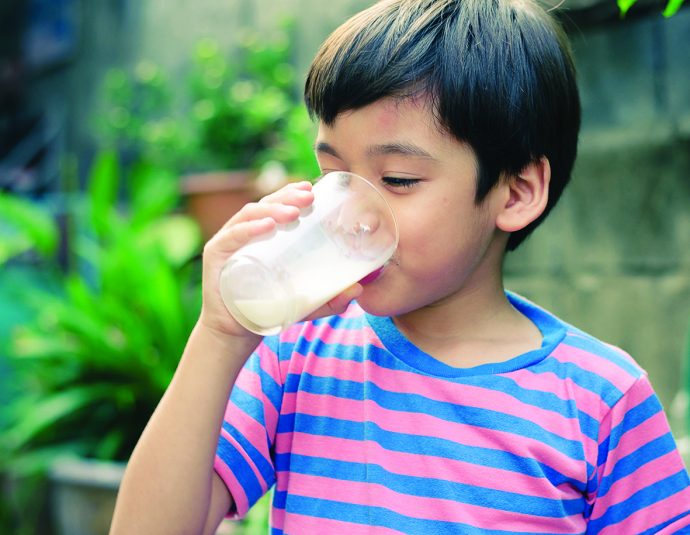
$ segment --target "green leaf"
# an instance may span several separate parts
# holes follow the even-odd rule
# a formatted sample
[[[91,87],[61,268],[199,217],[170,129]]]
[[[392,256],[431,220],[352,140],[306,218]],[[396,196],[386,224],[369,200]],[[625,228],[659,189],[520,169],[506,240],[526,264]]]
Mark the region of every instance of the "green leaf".
[[[674,15],[680,8],[684,2],[684,0],[669,0],[663,12],[663,17],[670,17]]]
[[[12,357],[19,359],[36,361],[60,359],[74,351],[74,347],[65,341],[64,338],[53,335],[48,337],[45,333],[26,327],[24,327],[16,332],[12,340]]]
[[[130,175],[131,201],[130,205],[132,225],[138,226],[151,221],[170,212],[178,203],[180,197],[178,179],[172,172],[146,162],[141,162],[135,166]]]
[[[119,165],[117,154],[112,150],[105,150],[96,155],[89,178],[89,184],[88,188],[89,194],[91,222],[96,233],[102,236],[107,236],[115,215],[119,176]]]
[[[88,385],[74,387],[68,390],[44,395],[33,403],[30,410],[26,411],[14,427],[9,430],[9,440],[11,449],[17,449],[23,447],[44,430],[56,427],[56,423],[62,419],[92,404],[97,400],[107,399],[112,388],[107,385]]]
[[[157,220],[139,233],[137,239],[139,246],[148,249],[152,248],[162,253],[165,260],[175,266],[180,266],[186,263],[200,252],[202,244],[202,237],[197,223],[191,218],[180,215],[176,215]]]
[[[46,255],[54,253],[58,242],[58,229],[52,215],[32,202],[24,199],[0,192],[0,264],[17,255],[32,249]]]
[[[621,14],[623,17],[636,2],[638,0],[617,0],[617,4]]]

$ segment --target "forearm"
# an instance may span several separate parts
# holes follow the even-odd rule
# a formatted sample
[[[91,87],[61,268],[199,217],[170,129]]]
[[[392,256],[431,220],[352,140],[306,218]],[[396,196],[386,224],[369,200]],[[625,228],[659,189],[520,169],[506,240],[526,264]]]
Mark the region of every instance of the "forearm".
[[[111,534],[199,533],[205,523],[209,508],[214,457],[218,435],[230,390],[242,366],[258,339],[239,339],[234,345],[230,337],[222,337],[197,325],[191,335],[174,377],[141,437],[129,462],[119,493]]]

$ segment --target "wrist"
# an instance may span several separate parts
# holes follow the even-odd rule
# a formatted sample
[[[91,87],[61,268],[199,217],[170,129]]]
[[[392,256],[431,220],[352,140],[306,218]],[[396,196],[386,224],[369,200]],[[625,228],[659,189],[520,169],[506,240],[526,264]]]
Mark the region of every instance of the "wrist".
[[[224,355],[243,355],[246,359],[256,348],[262,340],[261,336],[242,329],[242,332],[238,333],[229,332],[214,325],[206,321],[202,313],[192,331],[190,339],[202,344],[213,353]]]

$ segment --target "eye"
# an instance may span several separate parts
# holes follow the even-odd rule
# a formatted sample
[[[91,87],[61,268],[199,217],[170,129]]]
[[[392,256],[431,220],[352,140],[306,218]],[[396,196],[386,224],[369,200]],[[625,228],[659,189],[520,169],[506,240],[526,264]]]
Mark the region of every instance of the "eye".
[[[410,188],[414,186],[422,180],[420,179],[412,178],[390,177],[382,177],[382,182],[386,185],[393,188]]]

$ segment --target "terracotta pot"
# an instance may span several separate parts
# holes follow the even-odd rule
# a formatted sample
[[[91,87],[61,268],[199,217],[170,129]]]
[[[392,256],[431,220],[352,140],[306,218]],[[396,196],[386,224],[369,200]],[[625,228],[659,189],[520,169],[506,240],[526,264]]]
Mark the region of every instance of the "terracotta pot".
[[[199,223],[204,241],[213,236],[242,206],[257,199],[258,195],[255,186],[256,173],[249,171],[217,171],[204,173],[187,175],[183,177],[181,186],[187,212]]]

